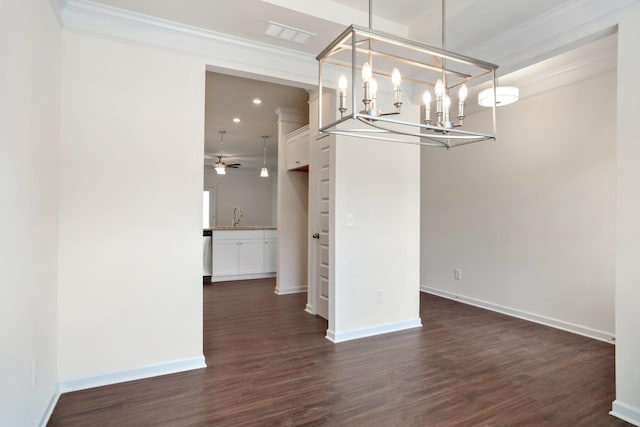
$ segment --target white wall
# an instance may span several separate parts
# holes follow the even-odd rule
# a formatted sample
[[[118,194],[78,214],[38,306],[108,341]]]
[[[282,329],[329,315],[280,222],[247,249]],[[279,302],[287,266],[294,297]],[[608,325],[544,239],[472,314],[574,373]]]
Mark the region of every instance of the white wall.
[[[278,263],[275,293],[282,294],[307,291],[307,284],[308,192],[308,173],[299,171],[287,171],[286,166],[286,160],[287,144],[286,135],[308,124],[308,111],[299,111],[288,108],[278,108],[276,112],[278,119],[278,151],[277,206],[278,238]]]
[[[3,4],[0,37],[2,44],[0,103],[0,232],[0,426],[34,426],[40,422],[57,390],[56,311],[58,220],[58,159],[60,112],[60,68],[61,32],[58,20],[50,3],[46,1],[20,1]],[[32,361],[38,358],[37,383],[32,386]]]
[[[243,214],[239,225],[251,226],[276,225],[276,219],[273,215],[276,198],[274,192],[275,188],[274,181],[278,180],[275,176],[261,177],[257,175],[237,174],[228,171],[225,175],[218,175],[207,167],[204,174],[204,187],[216,187],[216,225],[227,226],[232,225],[234,207],[239,205]]]
[[[640,265],[639,261],[640,249],[640,132],[638,126],[640,83],[638,79],[640,72],[640,7],[620,21],[618,40],[618,102],[617,106],[618,194],[616,287],[616,400],[613,405],[613,413],[640,426],[640,365],[639,361],[640,347],[640,334],[637,329],[640,324]]]
[[[60,219],[59,306],[59,376],[63,384],[101,374],[137,369],[148,365],[202,357],[202,312],[201,251],[205,70],[204,62],[192,57],[65,31],[63,35],[63,51]]]
[[[615,133],[615,71],[603,75],[523,99],[516,104],[498,109],[498,141],[481,143],[448,151],[422,149],[422,171],[421,282],[423,286],[447,293],[498,306],[566,327],[606,340],[614,334],[615,228]],[[462,281],[453,280],[455,268],[462,268]],[[467,125],[471,125],[488,111],[468,118]]]

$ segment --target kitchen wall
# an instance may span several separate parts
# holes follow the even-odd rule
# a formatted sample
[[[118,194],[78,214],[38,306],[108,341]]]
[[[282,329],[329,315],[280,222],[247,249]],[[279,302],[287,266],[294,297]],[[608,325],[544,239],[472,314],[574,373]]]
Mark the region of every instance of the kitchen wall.
[[[425,288],[542,321],[607,340],[614,336],[614,316],[616,200],[616,80],[615,69],[600,75],[522,99],[518,103],[498,109],[498,141],[481,143],[449,151],[422,149],[422,179],[421,284]],[[466,120],[469,126],[489,111],[485,110]],[[455,268],[462,268],[462,280],[454,280]]]
[[[232,224],[234,207],[239,206],[244,214],[239,225],[276,225],[276,217],[273,215],[276,203],[276,198],[274,181],[277,181],[275,170],[270,172],[270,177],[260,177],[257,173],[252,175],[231,171],[224,175],[217,175],[210,167],[205,167],[204,180],[204,186],[208,188],[215,187],[216,195],[216,225],[227,226]]]
[[[57,344],[56,339],[58,236],[58,187],[59,165],[61,29],[51,2],[46,1],[18,1],[3,3],[0,31],[2,42],[2,84],[0,88],[0,194],[2,198],[0,218],[0,426],[34,426],[40,423],[48,409],[52,407],[57,389]]]

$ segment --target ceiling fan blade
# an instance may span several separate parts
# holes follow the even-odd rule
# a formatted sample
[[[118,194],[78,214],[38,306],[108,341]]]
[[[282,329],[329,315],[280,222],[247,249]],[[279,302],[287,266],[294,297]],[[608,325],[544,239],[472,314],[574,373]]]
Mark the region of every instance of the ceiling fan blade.
[[[237,168],[241,166],[241,164],[239,163],[236,163],[232,164],[227,164],[226,167],[229,168]]]

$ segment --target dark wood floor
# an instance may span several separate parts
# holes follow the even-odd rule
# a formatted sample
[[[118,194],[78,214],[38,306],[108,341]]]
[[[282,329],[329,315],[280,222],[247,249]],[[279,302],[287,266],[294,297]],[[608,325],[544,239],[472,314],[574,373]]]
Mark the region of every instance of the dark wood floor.
[[[204,286],[204,344],[208,368],[61,395],[48,426],[291,426],[295,425],[330,426],[620,426],[629,424],[607,415],[614,397],[614,347],[608,344],[425,294],[421,295],[421,328],[334,345],[325,339],[326,321],[305,313],[306,294],[275,296],[273,279],[220,283]]]

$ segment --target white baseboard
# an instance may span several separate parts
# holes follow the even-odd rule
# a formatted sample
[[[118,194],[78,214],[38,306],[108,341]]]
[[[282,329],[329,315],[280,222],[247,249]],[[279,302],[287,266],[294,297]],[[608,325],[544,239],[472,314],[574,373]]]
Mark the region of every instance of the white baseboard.
[[[197,369],[206,368],[206,365],[204,356],[196,357],[149,365],[82,378],[63,380],[59,382],[59,392],[62,393],[81,390],[118,383],[147,378],[191,370]]]
[[[39,424],[39,427],[46,427],[58,401],[61,393],[59,392],[55,392],[50,401],[44,414],[43,415]]]
[[[629,405],[619,401],[615,400],[612,405],[612,409],[609,414],[632,424],[636,426],[640,426],[640,408]]]
[[[313,308],[310,304],[307,304],[305,308],[305,312],[310,313],[308,314],[314,315],[316,314]]]
[[[308,287],[305,285],[303,286],[296,287],[290,288],[280,288],[276,286],[274,293],[278,295],[283,295],[299,293],[307,292]]]
[[[588,327],[567,322],[504,306],[481,300],[421,285],[419,289],[423,292],[450,299],[489,310],[526,320],[552,327],[605,342],[615,345],[615,335],[611,333],[594,329]]]
[[[239,275],[217,276],[211,276],[211,283],[218,282],[228,281],[249,280],[256,279],[271,278],[276,277],[276,272],[272,273],[263,273],[247,274]]]
[[[421,319],[418,317],[417,319],[406,321],[383,324],[367,328],[355,329],[346,331],[336,332],[332,330],[327,330],[326,338],[332,342],[336,343],[368,337],[383,334],[400,331],[413,328],[421,327],[422,325]]]

